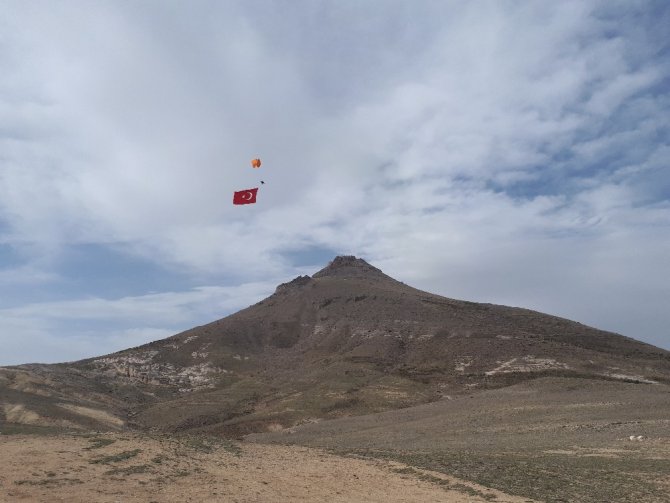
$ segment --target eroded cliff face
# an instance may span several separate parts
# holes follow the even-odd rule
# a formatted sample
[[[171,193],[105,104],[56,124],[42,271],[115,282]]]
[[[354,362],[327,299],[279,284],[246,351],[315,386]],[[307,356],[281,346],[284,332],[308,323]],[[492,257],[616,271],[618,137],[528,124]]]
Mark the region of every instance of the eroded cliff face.
[[[225,369],[214,367],[209,361],[186,367],[177,367],[171,363],[155,363],[151,361],[158,352],[153,351],[143,353],[139,355],[107,357],[94,360],[93,363],[101,374],[113,378],[126,378],[129,382],[156,385],[178,386],[180,392],[187,392],[203,388],[214,387],[213,381],[216,376],[227,373]]]
[[[152,363],[151,356],[140,358],[133,356],[118,356],[114,357],[102,358],[92,361],[101,373],[110,377],[126,378],[131,382],[137,382],[155,385],[179,386],[179,391],[184,392],[215,386],[211,383],[215,375],[228,373],[225,369],[214,367],[211,363],[206,362],[186,367],[177,367],[171,363]]]

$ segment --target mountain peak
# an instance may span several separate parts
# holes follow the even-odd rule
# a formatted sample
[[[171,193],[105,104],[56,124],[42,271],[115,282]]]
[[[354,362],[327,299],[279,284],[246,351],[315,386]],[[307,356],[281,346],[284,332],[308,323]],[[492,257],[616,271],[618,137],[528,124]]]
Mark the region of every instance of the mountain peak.
[[[292,290],[298,289],[309,283],[312,279],[306,275],[304,276],[299,276],[295,278],[291,281],[287,283],[283,283],[277,286],[275,293],[286,292]]]
[[[353,278],[378,278],[391,279],[379,269],[371,265],[364,260],[353,256],[337,256],[327,266],[316,273],[311,277],[316,278],[326,277]]]

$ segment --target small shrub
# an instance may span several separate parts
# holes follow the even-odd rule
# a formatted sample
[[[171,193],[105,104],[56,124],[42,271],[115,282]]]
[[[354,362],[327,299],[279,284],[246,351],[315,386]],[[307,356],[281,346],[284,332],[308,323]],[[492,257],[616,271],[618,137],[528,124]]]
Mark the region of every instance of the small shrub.
[[[92,438],[94,439],[89,439],[89,441],[92,445],[89,446],[83,449],[87,450],[91,450],[100,448],[105,447],[112,444],[113,442],[114,444],[116,440],[107,438]]]
[[[90,463],[95,464],[106,464],[123,461],[131,458],[137,456],[141,451],[141,449],[136,449],[131,451],[124,451],[120,453],[95,459],[90,461]]]

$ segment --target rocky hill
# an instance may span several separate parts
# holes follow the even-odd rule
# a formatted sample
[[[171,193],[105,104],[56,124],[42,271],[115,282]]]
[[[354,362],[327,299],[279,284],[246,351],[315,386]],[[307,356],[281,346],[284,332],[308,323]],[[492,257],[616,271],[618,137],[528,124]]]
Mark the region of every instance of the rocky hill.
[[[424,292],[398,282],[363,260],[350,256],[337,258],[311,277],[305,275],[278,286],[274,294],[254,305],[225,318],[149,344],[108,355],[67,364],[0,368],[0,422],[41,426],[117,428],[132,427],[173,431],[209,431],[235,436],[255,431],[276,430],[322,419],[384,411],[435,401],[446,395],[498,388],[540,377],[557,376],[649,384],[670,382],[670,352],[632,339],[593,328],[572,321],[524,309],[456,300]]]

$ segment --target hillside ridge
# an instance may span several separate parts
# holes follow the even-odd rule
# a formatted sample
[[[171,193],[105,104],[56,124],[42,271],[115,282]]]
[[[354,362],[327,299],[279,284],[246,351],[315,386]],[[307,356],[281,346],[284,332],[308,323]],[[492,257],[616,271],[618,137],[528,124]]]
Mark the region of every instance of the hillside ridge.
[[[278,286],[272,295],[229,316],[158,341],[106,355],[63,364],[22,366],[0,370],[0,400],[4,403],[5,421],[45,422],[72,427],[127,427],[173,431],[212,431],[232,436],[275,428],[286,428],[308,421],[380,412],[436,401],[445,396],[499,388],[542,377],[567,377],[649,384],[670,382],[670,352],[623,336],[531,310],[452,299],[416,289],[395,280],[361,258],[340,255],[312,276],[302,275]]]

